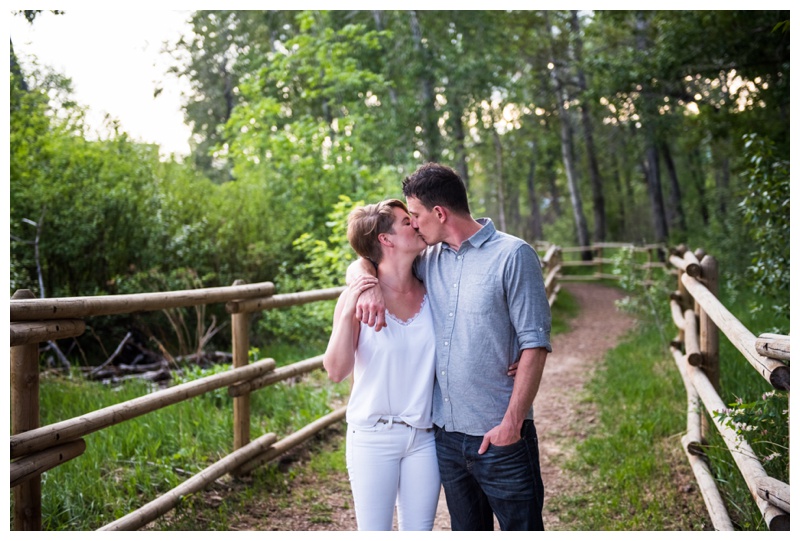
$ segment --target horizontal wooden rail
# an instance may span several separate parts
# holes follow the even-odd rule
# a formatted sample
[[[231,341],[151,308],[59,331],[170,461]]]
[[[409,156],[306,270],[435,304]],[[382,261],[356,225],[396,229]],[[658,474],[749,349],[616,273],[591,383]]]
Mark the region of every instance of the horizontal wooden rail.
[[[627,243],[602,242],[604,243],[596,243],[589,246],[566,247],[562,247],[561,250],[566,253],[571,252],[578,252],[589,251],[606,248],[614,249],[617,248],[628,248],[638,252],[646,252],[654,249],[663,248],[662,244],[656,244],[639,246]]]
[[[254,364],[237,368],[198,380],[186,383],[118,404],[88,413],[81,416],[24,432],[11,436],[11,459],[27,455],[73,440],[102,429],[207,392],[258,376],[275,368],[275,360],[267,359]]]
[[[607,280],[621,280],[623,276],[603,273],[595,273],[588,275],[571,275],[559,274],[558,279],[560,281],[593,281],[606,279]]]
[[[756,349],[760,354],[774,359],[785,360],[790,360],[790,336],[765,333],[760,335],[756,341]]]
[[[254,379],[230,386],[227,391],[231,397],[244,396],[254,391],[280,381],[301,375],[323,367],[323,355],[319,355],[311,358],[278,368]]]
[[[268,433],[228,455],[176,487],[137,510],[99,529],[98,531],[131,531],[136,530],[158,518],[178,505],[183,498],[201,490],[224,475],[234,470],[249,460],[268,449],[278,438],[274,433]]]
[[[714,476],[705,457],[692,452],[690,447],[692,443],[685,434],[682,439],[683,448],[691,466],[699,487],[714,528],[717,531],[735,531],[734,526],[725,508],[723,499],[715,482]]]
[[[692,261],[688,261],[675,255],[670,255],[669,262],[677,268],[684,271],[688,274],[693,277],[697,277],[701,276],[702,272],[699,264],[696,260]]]
[[[240,472],[247,473],[264,464],[278,457],[286,452],[290,449],[304,442],[315,434],[332,425],[345,419],[346,415],[346,406],[343,406],[333,412],[322,417],[311,423],[302,429],[286,437],[275,444],[265,453],[253,459],[241,466]]]
[[[253,298],[242,300],[231,301],[226,304],[226,308],[227,312],[232,314],[241,313],[250,313],[275,308],[299,305],[324,300],[336,299],[346,288],[345,286],[304,292],[281,294],[263,298]]]
[[[20,484],[83,454],[86,448],[85,440],[79,439],[64,444],[56,446],[41,452],[24,457],[10,464],[10,485],[12,488]]]
[[[777,389],[788,391],[790,382],[789,377],[789,367],[779,361],[760,355],[756,350],[756,337],[734,316],[727,309],[701,282],[685,273],[681,279],[683,284],[708,315],[731,342],[744,356],[747,361],[768,381]]]
[[[700,349],[699,332],[697,318],[693,310],[689,309],[684,312],[684,338],[686,353],[686,358],[688,363],[693,366],[701,366],[703,359]]]
[[[272,295],[274,291],[274,284],[270,282],[180,291],[87,297],[69,297],[46,299],[10,299],[10,322],[62,319],[71,319],[105,315],[125,314],[231,301],[238,299]]]
[[[685,322],[684,317],[680,303],[675,299],[670,300],[670,308],[672,319],[676,326],[679,330],[683,331],[685,327]]]
[[[562,261],[561,265],[565,267],[584,267],[599,266],[605,264],[611,264],[615,261],[609,258],[595,258],[589,261],[575,260],[568,260]]]
[[[16,346],[37,343],[66,338],[76,337],[82,335],[85,331],[86,326],[84,321],[79,319],[68,319],[62,320],[58,320],[19,322],[14,322],[10,323],[10,346]]]
[[[709,412],[718,431],[725,442],[763,516],[771,530],[781,530],[788,529],[789,519],[787,513],[759,495],[758,487],[762,485],[762,480],[769,477],[747,441],[739,435],[735,431],[720,420],[719,416],[712,413],[725,411],[726,407],[706,375],[701,369],[688,364],[685,358],[681,357],[675,361],[686,364],[680,370],[682,375],[686,374]],[[788,484],[785,495],[788,500]]]

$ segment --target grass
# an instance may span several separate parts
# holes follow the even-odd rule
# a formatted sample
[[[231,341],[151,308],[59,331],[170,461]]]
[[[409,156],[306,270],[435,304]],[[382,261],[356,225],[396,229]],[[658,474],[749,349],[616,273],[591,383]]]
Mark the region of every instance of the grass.
[[[568,524],[570,530],[682,530],[707,530],[713,528],[679,440],[685,430],[685,391],[678,371],[664,341],[664,336],[674,331],[659,329],[655,318],[646,317],[647,310],[641,310],[639,327],[621,344],[607,354],[604,364],[586,387],[581,406],[584,416],[595,411],[596,419],[587,438],[576,444],[576,454],[564,467],[585,484],[577,494],[557,495],[547,504],[557,511],[563,524]],[[758,509],[727,448],[713,427],[707,450],[716,480],[736,529],[750,531],[766,529]],[[728,404],[741,397],[746,402],[757,400],[769,387],[721,333],[720,350],[722,400]],[[763,332],[788,333],[788,329],[781,329],[767,311],[753,312],[749,308],[755,300],[751,294],[722,290],[721,299],[745,325],[757,335]],[[753,449],[763,458],[784,443],[788,452],[788,415],[768,426],[777,432]],[[788,455],[767,464],[769,474],[788,483]],[[660,322],[672,325],[668,315],[659,314]]]
[[[42,475],[42,528],[47,531],[60,530],[93,530],[127,514],[178,485],[231,451],[233,428],[232,400],[224,389],[202,395],[86,436],[86,453]],[[348,392],[348,384],[332,385],[321,371],[304,376],[301,383],[281,382],[251,394],[251,435],[253,439],[267,432],[275,432],[280,439],[331,411],[330,404],[341,402]],[[144,395],[153,390],[148,383],[134,380],[112,387],[83,380],[80,376],[66,377],[49,374],[43,376],[40,391],[41,422],[43,426]],[[260,480],[265,486],[282,485],[285,477],[267,468],[261,468]],[[195,379],[230,367],[220,366],[213,370],[196,370],[186,379]],[[225,528],[225,521],[218,516],[210,529]],[[224,500],[219,506],[223,515],[230,504]],[[183,507],[197,505],[192,497]]]
[[[576,454],[565,466],[573,476],[583,480],[584,486],[575,494],[553,496],[552,506],[558,509],[561,522],[569,525],[569,530],[613,530],[630,531],[653,530],[707,530],[708,523],[701,500],[696,493],[688,492],[690,471],[680,446],[680,436],[683,430],[685,409],[685,392],[678,373],[669,364],[660,343],[660,333],[655,329],[643,329],[609,353],[603,368],[598,370],[586,388],[581,407],[585,412],[594,409],[596,418],[588,437],[577,445]]]

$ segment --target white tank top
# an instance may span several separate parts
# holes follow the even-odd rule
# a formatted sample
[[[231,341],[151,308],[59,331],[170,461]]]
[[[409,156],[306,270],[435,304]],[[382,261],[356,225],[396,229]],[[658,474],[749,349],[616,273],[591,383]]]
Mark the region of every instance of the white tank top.
[[[354,381],[347,409],[347,423],[359,428],[369,428],[375,426],[381,418],[399,419],[416,428],[432,428],[432,401],[435,367],[435,342],[432,315],[427,295],[425,295],[419,313],[409,320],[402,322],[386,311],[387,326],[378,332],[362,322],[355,356]]]

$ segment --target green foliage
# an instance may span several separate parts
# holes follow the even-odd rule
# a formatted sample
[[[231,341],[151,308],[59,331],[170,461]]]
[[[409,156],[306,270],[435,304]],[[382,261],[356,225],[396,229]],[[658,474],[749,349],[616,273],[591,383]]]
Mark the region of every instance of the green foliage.
[[[722,398],[732,406],[723,412],[713,412],[738,431],[751,445],[771,476],[788,481],[788,395],[768,390],[768,386],[742,358],[741,354],[722,334],[720,344]],[[674,277],[667,274],[649,284],[644,280],[643,271],[636,269],[634,253],[628,248],[616,253],[614,274],[622,276],[620,284],[628,294],[617,306],[637,316],[641,327],[632,341],[631,348],[651,360],[657,358],[670,359],[667,349],[671,321],[668,305],[669,293],[674,287]],[[725,444],[716,431],[712,430],[707,450],[714,473],[736,527],[744,530],[764,529],[763,520]],[[732,288],[730,281],[723,281],[719,298],[755,334],[762,332],[780,332],[782,315],[778,312],[743,310],[760,297],[756,290],[743,291]],[[602,396],[599,386],[591,396],[600,398],[604,408],[627,416],[634,403],[605,404],[610,394],[624,394],[627,400],[647,403],[657,407],[664,398],[653,401],[634,395],[638,382],[610,382],[605,374],[598,380],[607,390]],[[625,459],[612,454],[611,442],[603,440],[602,445],[596,449],[588,442],[579,460],[592,464],[617,463],[613,468],[625,468]],[[645,377],[636,372],[632,363],[626,366],[633,371],[624,377]],[[608,364],[619,353],[630,346],[619,346],[609,358]],[[588,522],[589,530],[599,526],[600,522]],[[615,419],[616,425],[624,425],[624,420]],[[599,458],[593,459],[593,453],[598,453]],[[652,349],[652,357],[646,354]],[[607,371],[612,374],[612,365]],[[600,520],[599,516],[590,520]]]
[[[354,202],[347,195],[340,195],[339,200],[334,206],[328,217],[326,224],[330,231],[326,240],[316,239],[308,233],[304,233],[294,241],[294,248],[307,256],[307,261],[299,266],[299,274],[310,279],[318,287],[333,287],[342,283],[348,266],[356,257],[347,239],[347,217],[353,209],[365,204],[364,200]]]
[[[578,413],[587,434],[586,438],[575,443],[576,454],[564,465],[585,484],[573,497],[555,494],[549,500],[566,529],[584,531],[611,530],[623,531],[702,530],[709,528],[699,497],[687,495],[675,480],[676,470],[680,471],[680,477],[691,474],[677,436],[685,425],[685,392],[677,371],[663,352],[661,334],[653,323],[643,320],[634,333],[607,355],[601,369],[597,370],[584,391],[581,409]]]
[[[95,529],[133,511],[186,480],[180,472],[197,473],[222,457],[230,450],[233,427],[232,399],[224,388],[156,411],[87,436],[87,449],[83,455],[43,474],[42,479],[43,529],[80,531]],[[348,392],[347,384],[331,385],[323,373],[312,373],[296,384],[280,383],[251,394],[252,438],[274,431],[281,438],[330,412],[332,403],[339,403]],[[148,382],[133,380],[116,387],[87,382],[76,374],[69,378],[50,376],[43,378],[40,394],[43,425],[73,418],[98,409],[142,396],[153,390]],[[230,369],[223,365],[207,369],[187,368],[175,376],[174,384],[191,381]],[[257,477],[267,483],[275,483],[267,473],[276,467],[267,465]],[[195,505],[197,496],[191,496],[182,504],[190,509]],[[221,528],[222,522],[207,529]]]
[[[674,288],[672,276],[660,269],[647,269],[642,267],[646,260],[644,255],[630,247],[624,247],[617,250],[612,257],[612,274],[620,277],[619,286],[628,294],[622,299],[615,302],[617,307],[636,316],[652,325],[662,334],[663,342],[667,342],[666,338],[667,326],[671,324],[671,319],[668,301],[670,293]]]
[[[740,397],[725,410],[713,413],[726,425],[735,430],[737,434],[748,442],[771,477],[788,482],[789,478],[789,424],[788,420],[789,408],[788,394],[775,391],[770,391],[762,394],[758,399],[746,402]]]
[[[342,195],[329,214],[326,224],[329,233],[326,239],[319,239],[308,233],[302,234],[294,243],[294,247],[305,259],[293,275],[286,269],[279,274],[285,278],[277,285],[282,293],[336,287],[343,284],[348,264],[356,258],[347,240],[347,217],[353,208],[365,203],[361,201],[354,202],[348,197]],[[335,301],[308,304],[281,310],[269,310],[264,313],[258,323],[258,340],[285,342],[292,344],[319,344],[323,349],[330,332]]]
[[[748,269],[748,284],[766,300],[756,306],[764,310],[766,302],[773,301],[768,308],[788,321],[790,313],[789,291],[790,283],[790,246],[787,241],[790,235],[790,189],[789,160],[780,156],[774,144],[769,140],[754,134],[749,134],[743,137],[748,165],[746,172],[746,195],[739,205],[753,247],[751,265]]]

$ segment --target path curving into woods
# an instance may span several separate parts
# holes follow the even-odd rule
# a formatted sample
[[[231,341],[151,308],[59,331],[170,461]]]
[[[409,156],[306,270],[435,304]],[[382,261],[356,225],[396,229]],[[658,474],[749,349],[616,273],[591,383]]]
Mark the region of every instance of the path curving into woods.
[[[540,443],[540,459],[545,488],[544,522],[546,530],[570,530],[570,525],[560,523],[558,516],[548,505],[550,496],[575,493],[583,487],[579,479],[574,479],[561,467],[573,451],[574,443],[585,437],[586,428],[595,421],[591,403],[580,403],[582,389],[608,350],[614,347],[635,322],[632,317],[616,309],[614,301],[624,296],[619,290],[598,284],[574,283],[561,284],[575,299],[579,307],[578,315],[570,323],[570,331],[554,336],[552,340],[553,351],[548,357],[541,386],[534,404],[536,425]],[[324,479],[296,478],[293,482],[292,492],[312,491],[314,495],[307,505],[296,505],[290,510],[280,510],[265,502],[255,505],[249,517],[241,517],[242,521],[231,528],[238,530],[356,530],[356,524],[346,471]],[[445,499],[442,493],[433,530],[441,531],[450,529]],[[325,521],[320,521],[316,511],[321,506],[329,510]]]

